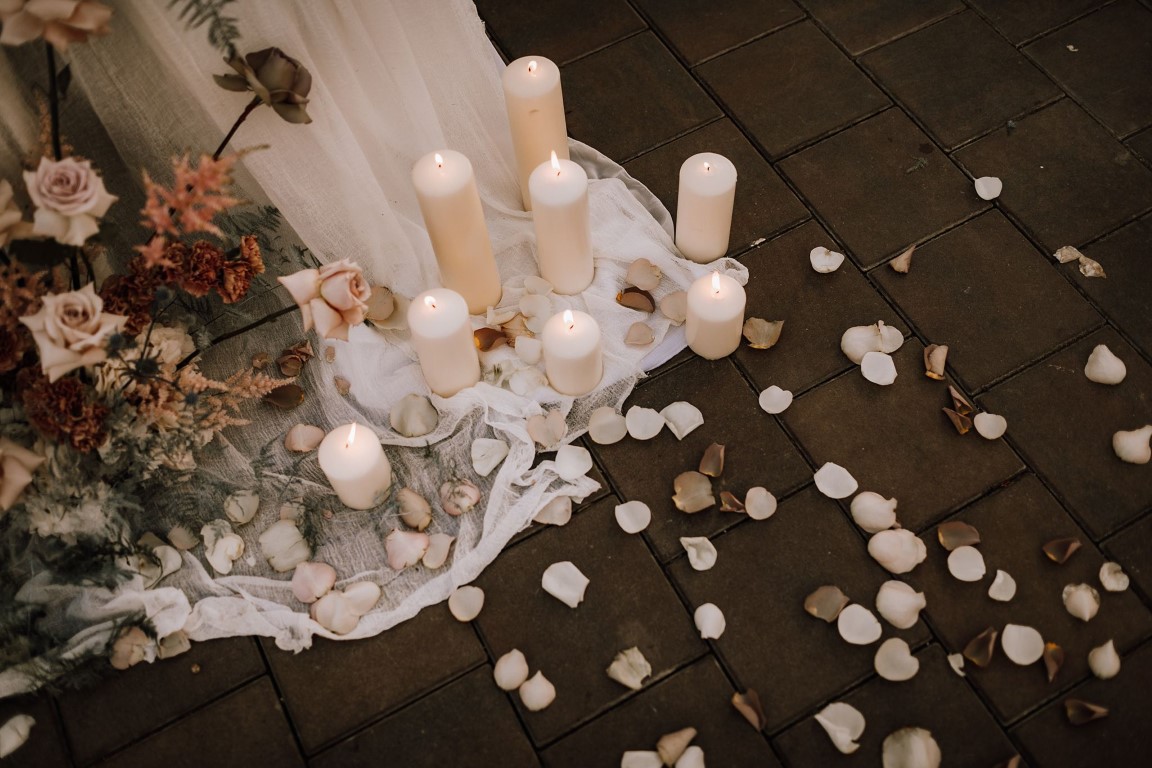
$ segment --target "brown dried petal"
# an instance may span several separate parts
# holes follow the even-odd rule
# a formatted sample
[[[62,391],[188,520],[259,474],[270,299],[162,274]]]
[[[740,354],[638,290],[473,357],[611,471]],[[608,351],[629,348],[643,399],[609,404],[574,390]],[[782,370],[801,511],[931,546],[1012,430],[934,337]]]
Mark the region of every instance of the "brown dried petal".
[[[953,410],[963,416],[967,416],[973,413],[974,409],[972,405],[955,387],[950,385],[949,392],[953,402]]]
[[[720,511],[731,512],[745,512],[745,505],[729,491],[722,491],[720,494]]]
[[[1058,564],[1064,564],[1082,545],[1080,540],[1074,537],[1053,540],[1043,545],[1042,549],[1047,557]]]
[[[913,245],[889,262],[889,266],[898,273],[905,274],[909,272],[912,256],[917,246]]]
[[[487,327],[482,327],[474,331],[474,341],[476,346],[479,351],[486,352],[498,347],[506,343],[508,338],[503,331]]]
[[[276,360],[281,373],[284,377],[294,378],[300,375],[304,362],[302,358],[294,354],[284,354]]]
[[[1055,678],[1063,664],[1065,659],[1065,654],[1062,648],[1058,644],[1051,642],[1046,642],[1044,648],[1043,657],[1048,682],[1051,683]]]
[[[395,299],[391,290],[384,286],[376,286],[372,288],[371,294],[367,302],[367,309],[365,313],[365,318],[371,321],[382,322],[388,320],[392,315],[396,307]]]
[[[1080,699],[1070,698],[1065,700],[1064,705],[1066,716],[1070,723],[1074,725],[1082,725],[1107,716],[1109,712],[1108,708]]]
[[[654,333],[651,327],[642,322],[638,322],[631,325],[626,333],[625,340],[626,344],[632,346],[645,346],[654,342]]]
[[[635,287],[629,286],[616,295],[616,301],[623,306],[642,312],[650,313],[655,310],[655,301],[649,292]]]
[[[972,421],[968,416],[962,415],[951,409],[947,408],[942,409],[960,435],[966,434],[972,428]]]
[[[1079,264],[1079,270],[1084,277],[1095,278],[1107,278],[1106,274],[1100,263],[1086,256],[1082,255],[1078,258]]]
[[[944,374],[947,355],[949,349],[947,345],[941,345],[931,344],[924,348],[923,357],[924,355],[925,375],[928,377],[937,380],[944,380]]]
[[[337,352],[334,346],[329,345],[325,347],[325,358],[326,362],[331,363],[335,362]]]
[[[723,444],[712,443],[705,451],[699,466],[699,472],[710,477],[719,477],[722,473],[724,464],[725,448]]]
[[[951,551],[961,546],[973,546],[980,543],[980,537],[976,528],[969,524],[961,521],[949,521],[938,526],[937,532],[938,540],[947,551]]]
[[[290,410],[295,408],[302,404],[305,398],[305,392],[301,387],[295,384],[287,384],[276,388],[271,391],[263,397],[264,401],[278,408],[285,410]]]
[[[828,622],[835,621],[842,610],[849,604],[850,600],[837,586],[825,585],[818,588],[805,599],[804,608],[810,615]]]
[[[744,338],[748,341],[751,348],[756,349],[769,349],[777,343],[781,335],[784,322],[783,320],[769,321],[759,318],[752,317],[745,321],[742,331]]]
[[[673,766],[690,744],[697,734],[697,729],[690,727],[674,732],[665,734],[657,742],[657,753],[666,766]]]
[[[767,723],[765,714],[758,693],[753,689],[749,689],[743,693],[735,692],[731,700],[732,704],[749,723],[758,731],[763,730]]]
[[[271,356],[264,351],[253,356],[251,362],[252,367],[257,370],[261,370],[267,366],[271,361]]]
[[[706,476],[696,471],[687,471],[677,476],[674,481],[674,493],[673,500],[676,507],[682,511],[689,514],[696,513],[715,505],[716,501],[712,493],[711,480]]]
[[[980,668],[987,667],[993,656],[998,632],[994,627],[989,627],[968,642],[963,651],[964,657]]]
[[[341,376],[336,376],[334,379],[334,384],[338,392],[342,396],[346,396],[349,394],[351,386],[350,381]]]
[[[291,354],[300,357],[305,363],[316,355],[315,354],[310,340],[304,340],[284,350],[283,355]]]

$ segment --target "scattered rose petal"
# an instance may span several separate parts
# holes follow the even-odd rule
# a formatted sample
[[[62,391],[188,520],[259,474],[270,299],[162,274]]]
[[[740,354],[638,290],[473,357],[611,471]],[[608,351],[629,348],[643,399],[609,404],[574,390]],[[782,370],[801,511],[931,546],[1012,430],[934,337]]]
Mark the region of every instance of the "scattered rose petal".
[[[844,608],[837,618],[837,626],[839,633],[844,640],[854,645],[868,645],[879,639],[882,634],[882,626],[870,610],[860,604],[851,604]]]
[[[242,525],[251,521],[259,510],[260,496],[255,490],[243,489],[230,494],[224,501],[224,511],[227,517],[235,524]]]
[[[664,427],[666,422],[661,414],[653,409],[637,406],[631,406],[625,416],[628,435],[638,440],[648,440],[654,438]]]
[[[451,613],[458,621],[465,623],[470,622],[476,618],[482,610],[485,599],[485,593],[479,587],[471,586],[463,586],[455,589],[450,595],[448,601],[448,606]]]
[[[1114,433],[1112,440],[1113,449],[1118,458],[1127,463],[1141,465],[1149,463],[1152,458],[1152,425],[1147,425],[1139,429],[1128,431],[1121,430]]]
[[[620,764],[620,768],[664,768],[664,764],[658,752],[653,750],[649,751],[630,750],[623,753]]]
[[[575,608],[583,601],[586,588],[590,581],[571,561],[562,561],[550,565],[543,573],[541,584],[544,590],[571,608]]]
[[[948,568],[951,574],[959,580],[967,582],[975,582],[981,580],[987,572],[983,557],[980,551],[970,546],[959,546],[948,555]]]
[[[471,448],[471,458],[474,471],[481,477],[486,477],[502,462],[509,452],[509,444],[503,440],[490,438],[478,438],[473,441]]]
[[[446,561],[455,537],[444,533],[434,533],[429,535],[429,547],[421,560],[422,565],[431,570],[437,569],[443,566]]]
[[[988,666],[994,654],[996,640],[998,635],[997,629],[989,627],[969,641],[963,650],[963,656],[977,666],[983,668]]]
[[[342,396],[346,396],[350,393],[351,387],[351,382],[347,379],[341,376],[335,376],[333,379],[333,383],[338,393]]]
[[[747,492],[744,503],[745,511],[752,520],[763,520],[769,518],[777,511],[777,498],[763,487],[753,487]]]
[[[546,708],[555,700],[556,694],[555,687],[539,670],[533,677],[522,684],[519,688],[519,694],[522,702],[526,709],[532,712],[540,711]]]
[[[959,653],[955,653],[947,655],[947,660],[950,666],[958,676],[965,677],[966,675],[963,670],[964,664],[964,656]]]
[[[676,762],[673,768],[705,768],[705,756],[702,748],[697,745],[692,745],[686,748],[684,752]]]
[[[1047,557],[1058,564],[1064,564],[1081,546],[1081,541],[1075,537],[1069,537],[1050,541],[1043,545],[1042,549]]]
[[[626,345],[633,346],[646,346],[652,343],[655,337],[653,329],[645,323],[641,322],[637,322],[628,327],[624,340]]]
[[[299,406],[305,400],[305,392],[301,387],[295,384],[287,384],[275,388],[263,397],[264,401],[282,410],[291,410]]]
[[[868,544],[868,552],[880,565],[893,574],[903,574],[911,571],[928,556],[924,543],[910,531],[902,529],[880,531],[870,537]]]
[[[930,344],[924,348],[923,355],[926,376],[935,380],[944,380],[945,376],[946,359],[950,348],[946,345]]]
[[[568,496],[557,496],[542,507],[533,519],[536,523],[560,526],[566,525],[570,521],[572,514],[572,499]]]
[[[377,603],[382,593],[381,587],[373,582],[365,581],[351,584],[343,590],[344,597],[348,601],[351,608],[357,615],[362,616],[370,611]]]
[[[1086,256],[1082,255],[1078,258],[1079,266],[1079,270],[1084,277],[1093,278],[1107,278],[1106,273],[1100,263]]]
[[[1103,680],[1111,679],[1117,675],[1120,669],[1121,663],[1120,657],[1116,651],[1113,639],[1104,644],[1091,649],[1088,655],[1088,663],[1091,670],[1096,677]]]
[[[698,469],[699,472],[710,477],[719,477],[723,471],[725,452],[725,446],[721,444],[711,443],[706,449],[701,459]]]
[[[482,327],[474,330],[474,341],[475,345],[480,352],[487,352],[499,347],[507,343],[507,337],[502,329],[498,329],[487,327]]]
[[[1003,436],[1007,428],[1007,422],[1005,418],[999,415],[984,412],[975,415],[973,421],[976,431],[983,437],[989,440],[996,440]]]
[[[541,446],[541,450],[548,451],[555,449],[567,433],[567,425],[564,415],[558,410],[553,410],[543,414],[534,414],[526,420],[526,429],[530,438]]]
[[[588,432],[589,436],[595,443],[603,445],[613,444],[623,439],[628,433],[628,428],[625,417],[618,413],[612,408],[607,406],[603,406],[594,410],[589,418]]]
[[[720,492],[720,511],[727,512],[739,512],[741,513],[745,511],[744,504],[731,492],[726,490]]]
[[[435,430],[439,422],[439,415],[428,398],[417,394],[409,394],[402,398],[392,409],[389,415],[390,424],[393,430],[404,437],[418,437],[426,435]]]
[[[825,496],[834,499],[843,499],[855,493],[858,488],[858,483],[846,469],[832,462],[827,462],[818,469],[814,475],[814,480],[817,487]]]
[[[939,768],[942,758],[940,748],[929,730],[917,727],[906,727],[898,730],[886,737],[882,745],[882,768]]]
[[[1072,725],[1083,725],[1106,716],[1110,713],[1106,707],[1075,698],[1070,698],[1065,700],[1064,704],[1066,717]]]
[[[889,267],[898,273],[905,274],[909,272],[910,267],[913,254],[915,250],[916,246],[912,245],[896,257],[889,262]]]
[[[651,665],[637,647],[631,647],[617,654],[612,663],[606,670],[609,677],[632,690],[638,690],[643,687],[643,680],[652,674]]]
[[[1046,641],[1042,658],[1043,658],[1048,683],[1053,681],[1063,665],[1065,658],[1065,654],[1062,648],[1058,644]]]
[[[218,575],[226,575],[231,572],[234,561],[238,559],[243,555],[245,547],[243,539],[238,535],[234,533],[228,520],[217,519],[205,524],[202,528],[200,534],[204,543],[205,557]]]
[[[548,381],[543,371],[536,367],[527,367],[512,374],[508,381],[508,386],[514,394],[525,397],[533,393],[537,390],[548,385]]]
[[[316,449],[325,436],[325,432],[317,426],[302,424],[297,424],[290,429],[286,435],[284,444],[287,450],[297,452],[307,452]]]
[[[634,500],[615,506],[615,518],[621,529],[630,534],[635,534],[647,528],[651,520],[651,509],[642,501]]]
[[[519,649],[513,649],[500,657],[494,666],[493,675],[495,682],[502,690],[509,691],[516,690],[528,679],[530,672],[526,658]]]
[[[860,746],[857,742],[865,728],[865,720],[862,714],[855,708],[848,704],[841,702],[835,702],[828,705],[815,715],[815,719],[824,729],[837,749],[843,754],[851,754],[857,751]]]
[[[865,490],[854,497],[850,505],[850,511],[855,523],[868,533],[877,533],[891,528],[897,524],[897,520],[895,511],[898,503],[895,498],[886,499],[880,494]]]
[[[937,537],[942,546],[950,552],[962,546],[973,546],[980,543],[979,533],[975,527],[963,521],[949,521],[939,525],[937,529]]]
[[[869,326],[855,326],[845,331],[841,339],[841,348],[844,354],[855,364],[859,365],[867,352],[871,351],[882,352],[890,354],[898,350],[903,344],[903,336],[899,330],[886,325],[881,321]]]
[[[863,356],[860,367],[861,372],[865,379],[873,383],[884,386],[891,385],[898,378],[894,362],[890,356],[882,352],[870,351]]]
[[[527,365],[535,365],[540,362],[542,356],[543,346],[541,340],[527,336],[521,336],[516,339],[514,346],[515,351],[519,359]]]
[[[710,569],[715,565],[717,558],[717,549],[707,537],[680,537],[681,546],[686,550],[691,567],[697,571],[705,571]]]
[[[987,201],[995,199],[1000,195],[1003,187],[1002,181],[998,177],[987,176],[976,179],[974,183],[975,190],[980,198]]]
[[[877,592],[876,603],[877,612],[890,624],[899,629],[908,629],[914,626],[918,620],[920,611],[926,606],[926,599],[924,593],[918,592],[911,586],[903,582],[895,580],[890,580],[883,583]]]
[[[807,596],[804,603],[804,608],[806,612],[815,617],[830,623],[836,619],[842,611],[850,602],[849,598],[837,587],[832,585],[823,585]]]
[[[943,407],[942,411],[948,418],[958,433],[962,435],[967,434],[970,430],[972,426],[972,422],[970,418],[951,409]]]
[[[188,528],[183,525],[178,524],[170,529],[167,535],[168,540],[178,551],[187,551],[193,549],[199,544],[199,540]]]
[[[1099,574],[1100,581],[1105,590],[1111,592],[1122,592],[1128,589],[1130,581],[1128,575],[1124,572],[1119,564],[1114,562],[1105,562],[1101,567]]]
[[[1043,656],[1045,644],[1039,632],[1033,628],[1028,626],[1012,624],[1006,624],[1001,637],[1001,646],[1006,656],[1015,663],[1022,666],[1033,664]]]
[[[674,481],[674,493],[673,500],[676,507],[682,511],[690,514],[699,512],[715,505],[716,500],[712,490],[711,481],[707,476],[695,471],[687,471],[677,476]]]
[[[703,639],[718,639],[726,629],[726,620],[721,610],[714,603],[705,603],[694,610],[694,622]]]
[[[386,559],[390,568],[397,571],[420,562],[430,545],[429,536],[421,532],[412,532],[393,529],[385,538]]]
[[[997,764],[994,768],[1019,768],[1022,764],[1022,758],[1019,754],[1013,756],[1006,761]]]
[[[625,307],[645,313],[652,313],[655,309],[655,302],[652,296],[649,292],[636,287],[628,287],[616,295],[616,302]]]
[[[987,593],[991,599],[1003,602],[1008,602],[1014,597],[1017,589],[1016,583],[1012,576],[1003,570],[997,570],[994,580]]]
[[[269,353],[265,352],[255,353],[251,359],[251,367],[257,370],[263,370],[271,361],[271,357]]]
[[[760,731],[766,726],[767,721],[759,695],[754,689],[749,689],[743,693],[737,692],[733,694],[731,701],[733,705],[755,730]]]
[[[0,759],[6,758],[22,746],[28,740],[32,727],[37,723],[32,716],[25,714],[18,714],[8,719],[0,728]]]
[[[178,630],[160,639],[157,645],[157,658],[162,660],[178,656],[191,650],[191,642],[186,633],[182,630]]]
[[[825,274],[836,271],[842,264],[845,258],[843,254],[828,249],[822,246],[818,246],[810,251],[810,262],[813,269],[818,273]]]
[[[395,311],[396,305],[393,293],[387,286],[373,286],[368,300],[364,318],[374,322],[388,320]]]
[[[1109,385],[1115,385],[1121,383],[1126,375],[1126,366],[1123,361],[1112,352],[1107,345],[1100,344],[1095,346],[1088,359],[1084,369],[1085,377],[1094,382]]]
[[[1086,583],[1065,585],[1062,595],[1063,602],[1067,611],[1073,616],[1086,622],[1092,619],[1098,611],[1100,606],[1099,592]]]
[[[581,446],[569,444],[560,447],[557,451],[555,461],[556,472],[562,479],[571,482],[587,474],[593,467],[593,460],[589,451]]]
[[[908,680],[915,676],[919,670],[920,662],[911,652],[908,643],[901,638],[893,637],[881,644],[874,657],[874,667],[877,673],[884,679],[895,682],[900,682]]]
[[[784,320],[768,321],[761,318],[752,317],[745,320],[741,332],[751,348],[763,350],[771,348],[779,341],[784,324]]]
[[[491,326],[502,326],[512,321],[518,314],[518,308],[508,307],[502,308],[488,307],[486,311],[486,315],[485,324]]]
[[[697,729],[688,727],[677,731],[665,734],[660,738],[657,744],[657,751],[661,759],[666,766],[673,766],[690,744],[697,734]]]
[[[524,286],[527,293],[536,295],[545,296],[553,292],[554,288],[552,283],[536,275],[527,275],[524,279]]]
[[[521,297],[519,304],[520,313],[528,320],[527,325],[531,331],[534,325],[529,321],[539,318],[548,318],[552,313],[552,302],[547,295],[527,293]]]
[[[441,484],[439,491],[439,499],[444,511],[453,516],[459,516],[473,509],[480,500],[481,496],[479,488],[469,481],[456,479],[447,481]]]
[[[953,410],[958,414],[962,416],[970,416],[974,411],[972,404],[955,387],[950,385],[949,388],[949,394],[953,402]]]
[[[312,604],[309,611],[311,618],[332,633],[340,635],[346,634],[355,629],[362,615],[354,609],[352,604],[340,590],[333,590]]]
[[[677,439],[681,440],[704,423],[703,415],[697,407],[686,401],[678,401],[670,404],[659,412],[670,430]]]
[[[1056,251],[1053,255],[1056,260],[1062,264],[1078,260],[1083,255],[1079,250],[1072,246],[1063,246]]]
[[[758,400],[759,405],[761,409],[770,414],[779,414],[786,410],[793,402],[793,392],[782,389],[776,385],[772,385],[760,393]]]
[[[660,268],[645,258],[639,258],[629,265],[625,279],[628,284],[646,291],[654,291],[658,286],[662,277],[662,272]]]
[[[429,502],[417,492],[410,488],[405,487],[399,490],[396,495],[396,499],[401,519],[406,525],[419,531],[425,530],[432,521],[432,511]]]
[[[326,563],[312,562],[302,562],[296,566],[291,583],[292,592],[296,599],[303,603],[310,604],[327,594],[335,585],[337,574],[334,568]]]
[[[686,318],[687,310],[687,291],[679,290],[668,294],[660,300],[659,307],[662,313],[675,325],[679,325],[683,324]]]

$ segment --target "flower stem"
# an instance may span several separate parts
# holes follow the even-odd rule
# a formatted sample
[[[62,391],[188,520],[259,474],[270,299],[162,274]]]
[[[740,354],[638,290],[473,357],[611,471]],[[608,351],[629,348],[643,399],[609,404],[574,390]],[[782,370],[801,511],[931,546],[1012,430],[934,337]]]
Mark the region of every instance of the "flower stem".
[[[248,332],[276,320],[285,315],[300,309],[296,304],[284,307],[260,319],[240,328],[226,333],[214,339],[204,348],[195,350],[178,363],[176,370],[181,370],[204,352],[225,341]]]
[[[50,43],[46,43],[46,54],[49,82],[48,92],[52,150],[56,160],[62,159],[62,148],[60,136],[59,101],[57,73],[54,48]]]
[[[71,283],[73,291],[80,289],[80,272],[78,260],[78,254],[79,248],[73,246],[69,248],[69,264],[71,276]]]
[[[261,99],[257,96],[247,105],[232,126],[216,150],[213,155],[213,160],[218,160],[220,156],[241,125],[247,117],[255,108],[261,104]]]

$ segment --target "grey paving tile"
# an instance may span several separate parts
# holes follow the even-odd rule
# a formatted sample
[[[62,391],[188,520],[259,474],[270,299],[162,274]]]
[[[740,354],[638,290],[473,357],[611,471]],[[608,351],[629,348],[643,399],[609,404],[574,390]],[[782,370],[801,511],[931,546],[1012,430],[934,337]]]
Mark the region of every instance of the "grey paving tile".
[[[1142,592],[1146,599],[1152,598],[1152,515],[1146,515],[1143,519],[1118,533],[1104,543],[1103,548],[1110,557],[1121,564],[1124,570],[1129,575],[1132,584]]]
[[[1152,69],[1152,11],[1132,0],[1126,0],[1097,11],[1029,45],[1025,50],[1072,95],[1117,134],[1123,136],[1152,124],[1152,78],[1147,76]]]
[[[675,218],[676,212],[680,166],[691,156],[701,152],[716,152],[730,159],[737,169],[738,178],[729,249],[733,253],[746,249],[753,241],[801,221],[811,215],[768,163],[727,118],[710,124],[625,164],[625,168],[659,197]]]
[[[588,12],[582,0],[538,0],[531,3],[512,3],[501,0],[477,0],[477,10],[490,32],[512,59],[528,55],[543,55],[560,64],[616,41],[647,26],[625,0],[606,0],[597,3],[595,12]]]
[[[264,641],[269,662],[304,750],[312,754],[332,741],[396,708],[487,659],[472,629],[453,619],[444,603],[425,609],[413,618],[375,637],[351,642],[316,639],[310,649],[296,654],[280,651],[269,641]]]
[[[1072,101],[1067,98],[1017,121],[1014,131],[1000,130],[958,150],[954,156],[973,177],[998,176],[1005,185],[997,203],[1017,218],[1050,253],[1065,245],[1080,245],[1107,232],[1152,205],[1152,172],[1136,161],[1132,154]]]
[[[138,665],[126,671],[114,674],[96,686],[66,693],[59,697],[59,707],[73,755],[79,764],[88,764],[194,710],[211,700],[265,672],[264,664],[253,638],[233,638],[193,644],[189,652],[171,659]]]
[[[800,145],[883,108],[890,101],[815,25],[806,22],[792,26],[705,63],[697,68],[698,73],[716,93],[731,113],[772,157],[777,157]]]
[[[1148,422],[1148,404],[1152,397],[1152,369],[1113,330],[1103,329],[1002,383],[981,397],[979,403],[990,411],[1005,416],[1009,425],[1006,437],[1014,443],[1032,468],[1050,484],[1062,501],[1097,540],[1152,507],[1152,465],[1125,464],[1115,456],[1111,446],[1112,434],[1119,429],[1134,429]],[[1103,342],[1127,364],[1127,377],[1121,385],[1111,386],[1090,382],[1082,372],[1092,348]],[[1052,399],[1055,393],[1065,406],[1054,406]]]
[[[561,68],[569,134],[618,161],[622,161],[719,116],[721,111],[652,32],[644,32]]]
[[[61,726],[54,709],[52,701],[46,694],[22,696],[0,700],[0,726],[4,724],[17,715],[30,715],[35,721],[27,742],[5,758],[3,765],[7,768],[65,768],[72,765]]]
[[[541,670],[557,689],[557,700],[544,711],[534,713],[525,711],[517,695],[514,700],[535,743],[550,742],[581,721],[627,698],[632,692],[603,673],[618,652],[636,645],[650,662],[656,678],[694,658],[705,650],[687,613],[641,538],[623,533],[614,520],[615,501],[607,498],[573,518],[565,527],[547,530],[504,552],[475,582],[485,591],[485,608],[476,621],[489,647],[496,658],[516,647],[524,653],[532,671]],[[540,579],[550,564],[570,560],[590,581],[583,602],[574,610],[543,591]]]
[[[963,3],[958,0],[875,0],[866,4],[850,0],[803,0],[810,13],[831,32],[833,36],[853,54],[857,54],[929,24],[947,15],[964,9]]]
[[[167,768],[188,768],[240,766],[304,766],[271,680],[265,676],[100,763],[103,768],[153,768],[158,765]]]
[[[698,734],[693,742],[703,749],[708,765],[774,768],[780,765],[764,739],[755,732],[729,703],[734,690],[713,659],[706,657],[647,690],[555,744],[543,753],[544,764],[550,768],[584,768],[591,765],[618,766],[622,753],[631,750],[653,750],[661,735],[688,727],[696,727]]]
[[[839,699],[857,708],[866,718],[865,730],[859,741],[860,749],[850,758],[864,765],[879,765],[883,740],[891,733],[903,727],[917,726],[929,730],[940,748],[944,765],[989,766],[997,765],[1015,755],[1015,749],[969,686],[950,669],[945,653],[938,644],[932,644],[914,654],[921,663],[917,675],[905,682],[892,682],[876,677],[858,689]],[[849,759],[839,753],[815,718],[809,716],[772,741],[789,765],[798,767],[836,765]]]
[[[1152,676],[1152,644],[1145,644],[1140,650],[1123,659],[1121,671],[1116,678],[1106,681],[1092,679],[1046,707],[1014,730],[1012,735],[1022,744],[1030,764],[1050,768],[1071,768],[1075,766],[1134,766],[1146,763],[1148,757],[1147,714],[1152,704],[1152,689],[1147,685]],[[1108,707],[1110,716],[1081,726],[1073,726],[1066,720],[1063,701],[1070,696]]]
[[[946,19],[928,28],[889,44],[861,58],[861,62],[910,110],[945,147],[953,147],[1059,96],[1060,92],[1044,74],[974,13],[966,12]]]
[[[891,109],[783,160],[779,166],[845,244],[856,263],[867,268],[886,260],[910,246],[959,222],[987,206],[975,193],[970,182],[899,109]]]
[[[505,695],[493,682],[491,667],[485,665],[332,747],[309,762],[315,768],[354,768],[358,766],[403,766],[407,768],[442,766],[485,768],[498,765],[524,767],[540,765]]]
[[[898,373],[895,383],[887,387],[870,383],[854,370],[800,397],[781,415],[786,424],[818,465],[831,461],[845,467],[858,480],[861,490],[870,490],[898,499],[897,515],[904,527],[918,531],[1016,473],[1023,466],[1003,441],[988,442],[973,433],[958,435],[940,410],[950,402],[946,383],[927,379],[923,374],[922,346],[913,338],[893,355]]]
[[[835,249],[832,239],[818,223],[809,222],[758,247],[741,258],[749,269],[747,316],[786,321],[779,343],[768,350],[755,350],[744,344],[733,357],[750,376],[759,392],[774,384],[790,391],[799,392],[853,365],[840,351],[838,340],[844,330],[855,325],[870,324],[882,318],[891,319],[893,327],[906,330],[895,318],[892,309],[849,260],[832,274],[817,274],[810,266],[809,251],[820,244]]]
[[[947,571],[947,556],[933,528],[922,535],[928,549],[928,559],[909,575],[908,581],[926,594],[928,619],[950,652],[960,652],[973,637],[991,625],[1001,632],[1006,623],[1035,627],[1047,641],[1063,647],[1067,658],[1055,681],[1048,684],[1042,662],[1024,668],[1009,661],[998,643],[992,662],[984,670],[966,661],[965,670],[971,682],[985,694],[1002,722],[1012,721],[1073,682],[1088,676],[1087,652],[1112,638],[1122,654],[1152,633],[1152,616],[1133,593],[1104,593],[1097,577],[1105,558],[1036,478],[1030,475],[961,511],[955,518],[975,526],[981,535],[980,551],[989,570],[982,581],[962,583]],[[1098,615],[1086,623],[1068,614],[1061,599],[1064,586],[1084,582],[1101,591],[1102,602]],[[1077,537],[1084,545],[1062,566],[1044,556],[1042,546],[1053,539]],[[997,602],[986,595],[998,569],[1006,571],[1017,583],[1017,593],[1009,603]]]
[[[1132,149],[1140,156],[1144,158],[1146,164],[1152,165],[1152,129],[1148,129],[1129,138],[1126,143]]]
[[[948,362],[968,389],[978,389],[1049,352],[1063,342],[1101,323],[1103,319],[1053,267],[1052,257],[1039,253],[999,211],[987,212],[914,251],[911,271],[902,275],[882,266],[871,274],[930,342],[949,345]]]
[[[977,9],[1014,44],[1018,44],[1067,22],[1103,4],[1103,0],[1060,0],[1056,2],[1049,0],[970,0],[970,4]]]
[[[850,646],[839,636],[835,623],[825,623],[802,610],[805,598],[822,584],[839,585],[852,600],[874,610],[876,591],[889,577],[866,553],[866,543],[846,514],[836,504],[810,487],[782,503],[773,517],[763,521],[749,521],[714,539],[719,559],[711,570],[696,573],[684,558],[673,563],[669,571],[694,608],[710,601],[720,607],[728,623],[725,632],[713,645],[741,688],[753,688],[760,693],[771,733],[854,683],[872,674],[875,646]],[[928,639],[928,629],[920,622],[911,630],[898,631],[886,626],[886,635],[899,635],[914,644]]]
[[[644,533],[661,559],[667,560],[683,552],[679,537],[711,535],[741,520],[739,514],[718,512],[715,508],[690,515],[677,510],[672,501],[674,478],[682,472],[696,469],[706,448],[714,442],[727,445],[723,476],[713,481],[714,491],[729,490],[742,499],[749,488],[761,485],[781,497],[809,480],[810,470],[774,419],[759,408],[756,395],[729,360],[710,361],[694,358],[635,390],[624,405],[624,412],[634,405],[660,410],[674,401],[685,400],[695,405],[703,414],[704,424],[679,442],[666,428],[652,440],[640,443],[629,437],[614,445],[593,446],[625,501],[641,500],[652,509],[652,522]]]
[[[716,54],[737,46],[761,35],[803,18],[805,13],[789,0],[763,0],[751,4],[743,0],[637,0],[637,4],[667,37],[690,66]]]
[[[1108,275],[1108,279],[1087,278],[1080,272],[1075,262],[1060,267],[1082,290],[1086,292],[1104,313],[1148,354],[1152,356],[1152,214],[1137,220],[1083,249],[1084,253],[1102,264]]]

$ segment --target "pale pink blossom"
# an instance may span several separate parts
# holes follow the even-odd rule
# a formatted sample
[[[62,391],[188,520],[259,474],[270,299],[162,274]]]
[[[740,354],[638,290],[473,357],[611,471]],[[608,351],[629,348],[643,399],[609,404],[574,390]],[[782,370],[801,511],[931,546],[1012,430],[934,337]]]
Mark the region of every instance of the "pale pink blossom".
[[[37,314],[21,317],[20,321],[29,328],[38,347],[42,368],[51,383],[77,367],[94,365],[106,359],[107,353],[105,347],[108,336],[123,329],[127,317],[103,312],[103,299],[95,292],[92,284],[87,284],[80,290],[62,294],[48,294],[43,297],[43,305]]]
[[[31,199],[36,208],[33,229],[34,234],[50,237],[64,244],[79,246],[98,231],[98,220],[118,198],[108,193],[103,181],[87,160],[81,161],[71,157],[56,161],[42,156],[36,171],[25,171],[23,175]]]
[[[318,269],[307,269],[277,279],[285,286],[302,312],[305,331],[314,327],[323,338],[347,340],[350,327],[364,322],[371,290],[363,275],[362,267],[345,259],[324,266]]]

